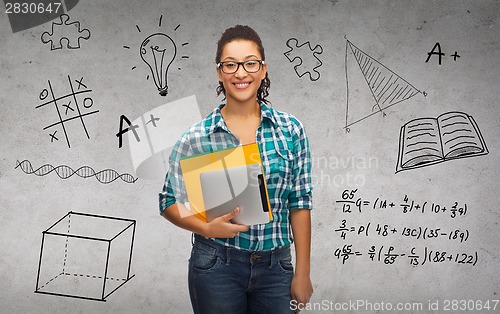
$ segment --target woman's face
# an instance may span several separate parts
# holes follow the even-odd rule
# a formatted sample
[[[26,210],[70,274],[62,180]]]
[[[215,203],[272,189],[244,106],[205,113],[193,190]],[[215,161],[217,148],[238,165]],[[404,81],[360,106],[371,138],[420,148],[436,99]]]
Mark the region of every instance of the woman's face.
[[[222,82],[225,89],[225,95],[228,103],[231,102],[239,102],[256,101],[257,96],[257,92],[260,86],[261,82],[266,76],[267,67],[265,63],[257,73],[247,73],[241,64],[236,73],[230,74],[223,73],[221,69],[217,69],[219,81]],[[225,45],[222,51],[221,58],[221,62],[227,61],[242,62],[252,60],[262,60],[257,44],[249,40],[235,40],[225,44]]]

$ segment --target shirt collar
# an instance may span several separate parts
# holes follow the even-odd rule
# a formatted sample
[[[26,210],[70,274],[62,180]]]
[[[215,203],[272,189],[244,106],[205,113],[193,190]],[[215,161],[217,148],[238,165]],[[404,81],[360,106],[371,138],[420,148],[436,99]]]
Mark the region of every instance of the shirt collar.
[[[229,133],[229,131],[224,121],[224,119],[221,113],[221,109],[226,105],[221,103],[212,113],[212,119],[211,117],[212,122],[207,126],[206,130],[208,134],[216,132],[219,128]],[[277,125],[277,121],[273,109],[263,102],[261,100],[259,103],[261,107],[261,123],[265,119],[269,120],[275,128]]]

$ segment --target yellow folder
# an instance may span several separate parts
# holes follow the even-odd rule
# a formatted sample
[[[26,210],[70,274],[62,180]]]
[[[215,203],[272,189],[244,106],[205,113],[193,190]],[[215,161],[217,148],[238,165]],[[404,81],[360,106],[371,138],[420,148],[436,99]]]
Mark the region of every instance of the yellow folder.
[[[191,211],[193,211],[196,217],[207,222],[205,203],[204,202],[200,177],[201,173],[236,167],[259,164],[263,175],[264,173],[260,156],[258,144],[252,143],[201,155],[191,156],[180,160],[180,164],[183,176],[185,186]],[[272,211],[270,206],[268,193],[265,179],[263,179],[264,188],[261,191],[262,202],[267,202],[269,221],[272,221]]]

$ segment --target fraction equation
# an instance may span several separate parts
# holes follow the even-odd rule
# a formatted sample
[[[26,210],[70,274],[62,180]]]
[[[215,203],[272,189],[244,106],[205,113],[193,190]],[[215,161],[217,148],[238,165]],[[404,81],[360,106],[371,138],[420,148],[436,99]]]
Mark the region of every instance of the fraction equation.
[[[406,227],[400,228],[392,227],[386,224],[372,224],[371,222],[366,224],[350,225],[347,224],[347,220],[343,219],[339,227],[333,231],[339,233],[341,238],[345,240],[347,234],[353,234],[359,236],[367,236],[374,235],[384,237],[388,237],[392,235],[397,236],[409,237],[417,239],[424,239],[446,238],[449,240],[455,240],[462,243],[468,240],[470,233],[468,229],[453,229],[449,231],[443,228],[432,228],[419,226],[415,227]]]
[[[434,263],[438,264],[449,263],[453,263],[461,265],[468,265],[475,266],[478,261],[478,255],[477,251],[472,253],[456,252],[451,252],[439,250],[432,250],[427,247],[424,247],[423,252],[414,247],[408,252],[397,251],[394,246],[385,247],[383,245],[377,248],[377,246],[372,246],[364,253],[354,249],[352,244],[347,244],[335,249],[333,255],[344,264],[350,259],[354,257],[366,256],[371,262],[380,262],[387,265],[392,265],[397,261],[406,259],[407,263],[413,266],[425,265],[427,263]]]
[[[352,190],[344,190],[341,197],[341,200],[334,201],[342,206],[342,213],[351,213],[356,210],[360,213],[367,210],[388,210],[392,209],[397,210],[404,214],[412,213],[420,213],[449,214],[450,218],[454,218],[467,215],[467,203],[461,204],[455,201],[448,206],[438,203],[426,201],[418,202],[410,198],[406,195],[399,201],[378,197],[374,200],[367,200],[357,196],[358,189]]]

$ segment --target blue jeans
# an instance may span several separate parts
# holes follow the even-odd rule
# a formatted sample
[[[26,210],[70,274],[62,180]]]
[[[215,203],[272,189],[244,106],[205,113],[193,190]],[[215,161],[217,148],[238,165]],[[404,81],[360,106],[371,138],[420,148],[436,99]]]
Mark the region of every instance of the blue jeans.
[[[192,306],[195,314],[208,313],[224,314],[251,313],[293,313],[291,306],[290,286],[294,273],[289,246],[275,249],[271,251],[253,252],[245,251],[222,245],[214,241],[195,234],[193,246],[189,263],[189,289]]]

